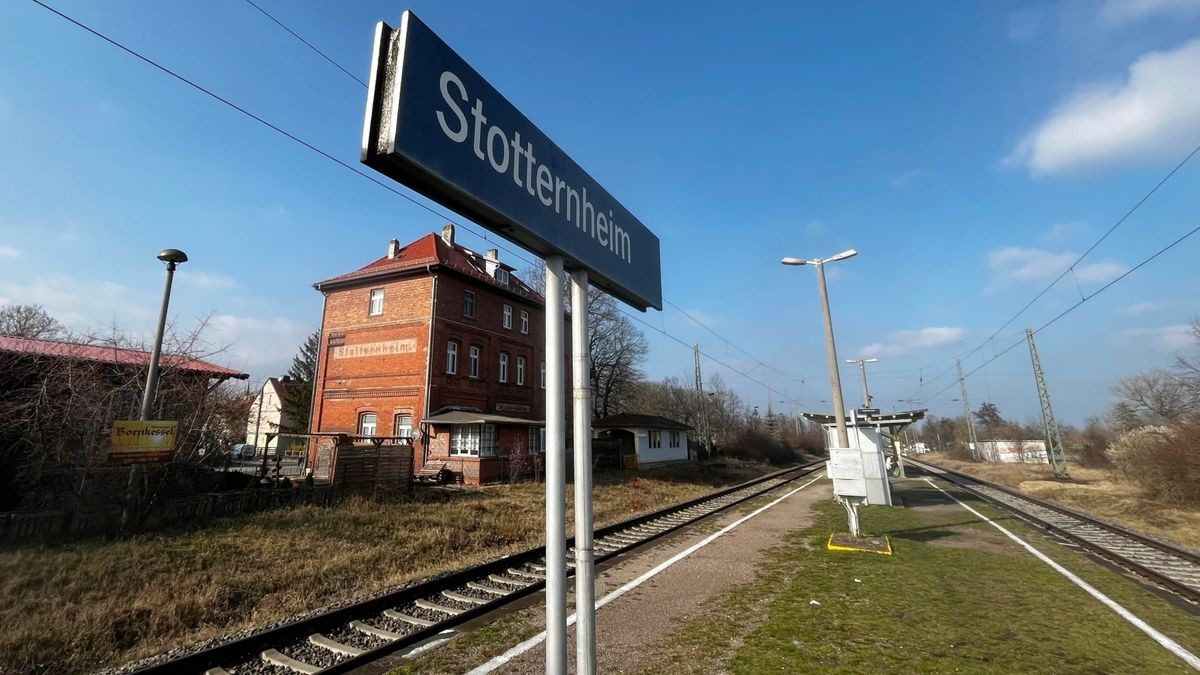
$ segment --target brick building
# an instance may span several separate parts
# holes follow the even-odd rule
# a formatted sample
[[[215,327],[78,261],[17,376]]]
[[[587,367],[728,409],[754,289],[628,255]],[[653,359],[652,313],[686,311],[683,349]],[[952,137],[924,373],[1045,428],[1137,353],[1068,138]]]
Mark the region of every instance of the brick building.
[[[386,255],[360,269],[314,284],[325,297],[322,325],[322,347],[315,385],[311,432],[345,432],[361,436],[402,436],[414,438],[416,466],[444,462],[468,484],[500,480],[514,471],[529,471],[542,448],[544,403],[543,297],[514,275],[512,266],[500,262],[496,250],[480,254],[455,243],[453,225],[447,225],[440,236],[432,233],[405,246],[391,240]]]

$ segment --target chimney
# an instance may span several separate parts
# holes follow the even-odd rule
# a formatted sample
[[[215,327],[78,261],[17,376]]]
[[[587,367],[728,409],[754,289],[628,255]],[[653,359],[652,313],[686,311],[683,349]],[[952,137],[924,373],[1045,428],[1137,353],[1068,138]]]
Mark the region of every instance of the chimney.
[[[388,248],[388,252],[387,256],[390,260],[396,258],[399,252],[399,243],[397,239],[392,239],[389,243]]]
[[[496,273],[496,270],[499,266],[498,249],[488,249],[486,255],[485,261],[486,273],[490,276],[494,277]]]
[[[454,246],[455,234],[455,226],[451,223],[444,226],[442,233],[442,238],[444,242],[451,246]]]

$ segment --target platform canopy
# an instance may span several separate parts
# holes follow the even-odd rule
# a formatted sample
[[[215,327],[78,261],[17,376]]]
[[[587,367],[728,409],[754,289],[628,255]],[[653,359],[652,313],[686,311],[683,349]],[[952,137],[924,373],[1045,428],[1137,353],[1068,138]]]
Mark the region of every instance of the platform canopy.
[[[927,408],[918,410],[902,411],[889,413],[875,412],[868,414],[861,414],[857,411],[853,411],[846,421],[847,426],[854,427],[882,427],[893,433],[924,418]],[[802,416],[821,425],[836,425],[836,417],[832,414],[809,412],[803,412]]]

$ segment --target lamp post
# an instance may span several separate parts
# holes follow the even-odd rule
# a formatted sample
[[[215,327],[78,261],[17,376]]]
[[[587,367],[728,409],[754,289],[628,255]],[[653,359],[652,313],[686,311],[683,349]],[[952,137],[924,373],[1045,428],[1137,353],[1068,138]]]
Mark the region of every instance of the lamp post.
[[[861,374],[863,394],[863,408],[870,408],[873,398],[870,394],[865,366],[868,363],[874,363],[878,362],[878,358],[870,358],[868,359],[846,359],[846,363],[852,364],[857,363],[859,366]]]
[[[858,254],[855,250],[851,249],[825,259],[809,259],[786,257],[781,260],[782,264],[792,266],[812,265],[816,268],[823,318],[831,385],[833,393],[833,401],[839,447],[845,448],[849,445],[835,342],[828,298],[824,268],[824,264],[850,258]]]
[[[149,420],[157,392],[159,364],[174,272],[178,265],[188,261],[187,254],[177,249],[165,249],[158,254],[157,258],[166,263],[166,269],[167,273],[163,298],[155,337],[152,351],[139,420],[144,421]]]

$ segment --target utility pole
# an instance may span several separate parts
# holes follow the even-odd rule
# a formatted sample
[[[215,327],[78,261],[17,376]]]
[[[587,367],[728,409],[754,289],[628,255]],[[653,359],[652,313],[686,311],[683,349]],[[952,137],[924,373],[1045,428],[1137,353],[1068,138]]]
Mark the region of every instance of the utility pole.
[[[695,384],[696,392],[701,406],[700,431],[704,446],[706,456],[711,457],[711,444],[709,436],[709,424],[707,406],[707,397],[704,391],[703,387],[699,345],[695,343],[694,348],[695,374]]]
[[[956,361],[957,369],[966,419],[967,424],[969,448],[972,459],[978,459],[978,454],[977,441],[967,389],[961,365],[961,361]]]
[[[1050,396],[1045,380],[1045,376],[1037,350],[1032,329],[1027,329],[1027,339],[1037,388],[1040,402],[1046,439],[1048,461],[1051,465],[1056,478],[1060,480],[1066,480],[1070,478],[1062,445],[1060,433],[1052,408]]]

